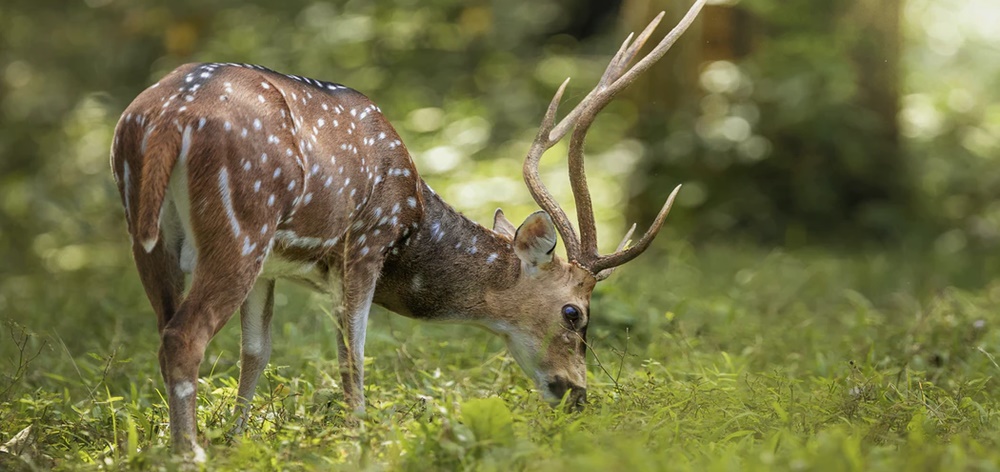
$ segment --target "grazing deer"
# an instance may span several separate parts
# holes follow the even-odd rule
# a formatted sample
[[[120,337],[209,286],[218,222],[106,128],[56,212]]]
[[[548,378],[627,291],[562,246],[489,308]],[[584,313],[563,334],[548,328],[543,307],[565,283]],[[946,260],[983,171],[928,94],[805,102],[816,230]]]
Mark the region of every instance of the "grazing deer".
[[[117,125],[110,162],[121,196],[138,273],[156,315],[161,339],[159,362],[167,390],[173,448],[205,457],[196,440],[196,388],[198,373],[208,343],[239,307],[242,332],[236,430],[243,427],[259,376],[270,360],[274,279],[290,278],[333,296],[338,329],[338,355],[346,403],[356,411],[365,408],[363,360],[366,325],[372,302],[403,315],[427,320],[473,322],[503,337],[512,355],[548,401],[580,405],[586,398],[585,338],[590,319],[589,303],[595,284],[644,251],[657,234],[680,187],[673,191],[648,231],[633,246],[627,247],[634,225],[612,255],[598,254],[594,218],[584,170],[584,139],[596,115],[639,74],[659,59],[694,20],[705,1],[698,0],[678,25],[648,55],[629,67],[663,16],[662,12],[634,41],[628,36],[596,87],[556,125],[554,116],[569,79],[555,93],[524,163],[524,179],[540,208],[516,228],[498,208],[492,231],[468,220],[442,200],[420,179],[405,147],[379,108],[360,93],[340,85],[241,64],[188,64],[178,68],[135,98]],[[543,153],[570,132],[569,173],[579,215],[580,235],[540,179],[537,166]],[[566,262],[553,253],[559,232],[566,246]],[[183,293],[185,273],[194,276],[186,297]]]

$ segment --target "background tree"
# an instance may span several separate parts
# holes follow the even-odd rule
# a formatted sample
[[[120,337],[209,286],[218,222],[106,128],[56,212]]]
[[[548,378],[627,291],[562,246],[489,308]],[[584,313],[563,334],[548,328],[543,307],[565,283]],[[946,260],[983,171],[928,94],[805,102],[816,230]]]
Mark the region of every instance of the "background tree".
[[[754,239],[797,244],[812,238],[823,240],[896,235],[913,208],[912,174],[900,144],[897,122],[900,84],[900,1],[876,2],[866,0],[820,3],[749,0],[706,8],[699,34],[684,38],[684,54],[674,54],[658,66],[661,74],[632,96],[642,111],[638,131],[642,141],[649,143],[651,156],[640,163],[634,176],[632,207],[635,218],[644,222],[658,211],[656,200],[668,191],[662,176],[692,183],[680,203],[694,210],[695,226],[703,233],[741,233]],[[669,6],[671,14],[678,15],[673,2],[636,0],[626,2],[621,21],[633,30],[654,10]]]

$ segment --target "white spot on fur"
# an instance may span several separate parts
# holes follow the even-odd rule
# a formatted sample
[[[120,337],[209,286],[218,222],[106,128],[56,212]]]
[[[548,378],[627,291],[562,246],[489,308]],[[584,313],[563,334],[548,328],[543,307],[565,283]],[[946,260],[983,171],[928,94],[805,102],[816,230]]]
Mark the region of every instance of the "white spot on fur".
[[[240,224],[237,219],[232,199],[228,172],[226,168],[222,167],[219,172],[218,183],[221,200],[235,237],[241,234]]]
[[[123,179],[124,183],[124,202],[126,217],[129,218],[131,214],[130,209],[130,167],[127,160],[124,163]],[[151,251],[153,247],[146,248],[147,253]],[[155,239],[153,243],[155,246]],[[144,245],[145,248],[145,242]]]
[[[274,237],[287,247],[296,247],[308,249],[313,249],[321,245],[323,241],[321,238],[313,237],[301,237],[292,231],[290,230],[277,230]]]
[[[253,252],[257,245],[255,242],[251,244],[249,236],[245,236],[244,244],[242,250],[242,256],[246,256]]]
[[[411,284],[411,288],[413,292],[419,292],[423,285],[422,275],[418,274],[413,277]]]
[[[195,392],[195,387],[193,383],[188,381],[184,381],[175,385],[174,390],[174,394],[176,398],[181,399],[185,399],[191,395]]]
[[[191,130],[190,126],[185,127],[182,137],[181,147],[179,152],[178,161],[180,165],[185,165],[188,155],[190,151],[191,143]]]

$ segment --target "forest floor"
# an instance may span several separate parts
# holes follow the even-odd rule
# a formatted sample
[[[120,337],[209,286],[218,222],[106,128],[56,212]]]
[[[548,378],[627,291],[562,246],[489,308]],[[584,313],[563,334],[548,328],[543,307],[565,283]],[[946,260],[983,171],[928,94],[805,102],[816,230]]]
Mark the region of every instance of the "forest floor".
[[[198,390],[200,439],[207,445],[209,470],[625,470],[630,472],[668,470],[997,470],[1000,466],[1000,324],[1000,282],[955,283],[969,273],[961,267],[896,253],[838,253],[828,250],[769,251],[750,247],[670,245],[661,253],[624,268],[597,289],[592,306],[588,407],[581,413],[565,413],[543,402],[497,338],[476,328],[420,323],[380,311],[371,316],[366,352],[367,417],[348,422],[338,385],[334,324],[322,298],[280,283],[274,326],[274,356],[258,388],[248,432],[227,443],[238,373],[238,322],[230,323],[210,345]],[[0,445],[24,431],[0,456],[1,470],[66,469],[183,469],[167,450],[167,412],[156,356],[155,320],[131,268],[98,283],[115,287],[98,295],[81,285],[76,303],[59,312],[40,301],[32,316],[5,320],[0,348]]]

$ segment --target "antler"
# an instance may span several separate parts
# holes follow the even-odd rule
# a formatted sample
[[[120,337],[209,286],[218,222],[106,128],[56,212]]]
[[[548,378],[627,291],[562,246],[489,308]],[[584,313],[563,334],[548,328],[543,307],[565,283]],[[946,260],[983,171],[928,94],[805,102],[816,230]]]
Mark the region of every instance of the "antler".
[[[558,107],[569,80],[563,81],[550,103],[523,165],[524,179],[533,198],[551,217],[565,244],[568,258],[589,269],[600,281],[610,275],[615,268],[635,258],[645,250],[656,236],[666,217],[680,188],[675,187],[651,226],[635,245],[626,248],[636,225],[630,229],[614,253],[602,256],[598,253],[595,221],[590,194],[586,179],[583,151],[586,135],[597,114],[612,101],[616,94],[633,82],[635,78],[662,57],[693,22],[707,0],[696,0],[684,17],[647,55],[629,67],[664,16],[663,11],[633,40],[633,33],[628,36],[612,59],[599,82],[576,107],[555,125],[555,118]],[[538,167],[542,154],[561,140],[570,130],[574,130],[570,140],[568,158],[570,181],[577,209],[580,234],[578,238],[570,220],[540,179]]]

